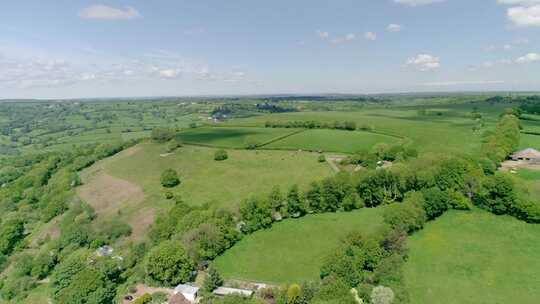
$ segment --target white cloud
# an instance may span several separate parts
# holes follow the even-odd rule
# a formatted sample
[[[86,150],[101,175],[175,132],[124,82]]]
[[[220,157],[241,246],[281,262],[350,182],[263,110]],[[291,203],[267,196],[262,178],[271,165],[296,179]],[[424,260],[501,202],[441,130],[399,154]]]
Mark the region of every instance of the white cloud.
[[[316,33],[321,39],[325,39],[329,38],[330,34],[328,33],[330,32],[324,31],[317,30]]]
[[[354,40],[356,39],[356,35],[352,33],[350,33],[342,37],[338,37],[334,39],[331,40],[332,43],[336,44],[353,41]]]
[[[508,44],[506,44],[502,47],[506,50],[508,50],[512,49],[512,45]]]
[[[407,5],[412,6],[419,6],[432,4],[446,1],[444,0],[394,0],[395,3]]]
[[[524,64],[536,62],[540,61],[540,54],[538,53],[529,53],[521,57],[517,58],[515,62],[520,64]]]
[[[480,80],[476,81],[452,81],[432,82],[423,83],[422,86],[435,87],[458,86],[477,85],[488,85],[501,84],[505,83],[505,81],[497,80]]]
[[[536,5],[530,6],[520,6],[512,7],[507,10],[507,16],[509,20],[513,22],[516,26],[523,27],[536,26],[540,26],[540,4]]]
[[[180,73],[181,73],[180,70],[176,69],[165,69],[159,71],[159,75],[161,78],[168,79],[173,79],[179,77]]]
[[[428,71],[437,69],[441,66],[439,58],[428,54],[419,54],[419,55],[409,58],[406,64],[407,65],[416,67],[418,70],[423,71]]]
[[[387,27],[387,31],[392,32],[399,32],[403,30],[403,26],[398,24],[389,24]]]
[[[540,0],[499,0],[497,1],[499,4],[514,5],[532,5],[538,3],[540,3]]]
[[[113,7],[104,5],[93,5],[82,9],[79,13],[80,18],[99,20],[128,20],[135,19],[141,17],[141,14],[137,10],[132,7],[118,8]]]
[[[376,41],[377,37],[376,33],[370,32],[366,32],[364,35],[365,39],[374,41],[375,39]]]

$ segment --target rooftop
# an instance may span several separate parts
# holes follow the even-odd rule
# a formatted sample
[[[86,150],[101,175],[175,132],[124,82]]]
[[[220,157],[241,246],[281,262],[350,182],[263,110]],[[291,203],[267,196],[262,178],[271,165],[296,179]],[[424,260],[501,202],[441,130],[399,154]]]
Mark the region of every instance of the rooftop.
[[[540,159],[540,152],[532,148],[528,148],[523,150],[515,152],[512,156],[514,158],[523,158],[536,159]]]
[[[174,289],[174,293],[176,294],[180,293],[184,294],[188,294],[195,295],[198,291],[199,289],[200,288],[189,285],[181,284]]]
[[[243,289],[232,288],[224,287],[220,287],[213,291],[213,293],[219,296],[224,296],[234,294],[239,294],[243,296],[249,297],[252,296],[253,292],[254,291]]]

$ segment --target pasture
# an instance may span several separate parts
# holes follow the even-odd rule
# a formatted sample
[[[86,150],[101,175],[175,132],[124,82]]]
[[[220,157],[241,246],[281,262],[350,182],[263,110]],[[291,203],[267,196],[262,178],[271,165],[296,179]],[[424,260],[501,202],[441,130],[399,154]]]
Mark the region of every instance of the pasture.
[[[314,121],[330,123],[337,121],[355,121],[358,127],[367,127],[378,133],[386,134],[404,138],[420,151],[425,152],[439,152],[443,150],[448,152],[473,154],[479,152],[483,132],[493,127],[496,120],[496,114],[486,110],[483,127],[477,130],[472,129],[480,124],[469,116],[473,108],[460,108],[442,111],[443,105],[435,109],[423,113],[422,108],[383,108],[369,109],[353,112],[338,112],[334,111],[320,112],[303,112],[263,115],[227,122],[228,125],[238,127],[263,127],[266,121],[286,122],[291,121]],[[279,146],[282,142],[293,141],[289,138],[272,143],[268,146]],[[311,144],[320,146],[328,145],[328,141],[316,144],[314,140]],[[350,151],[355,148],[345,147]],[[302,133],[297,137],[301,140]],[[331,142],[329,148],[333,148]]]
[[[82,175],[85,183],[79,190],[79,196],[95,208],[98,214],[105,218],[121,215],[132,224],[136,237],[143,234],[148,225],[153,221],[154,213],[168,210],[172,205],[172,201],[165,198],[165,192],[169,190],[189,204],[198,205],[209,203],[228,208],[232,208],[251,195],[265,195],[271,191],[274,186],[280,186],[283,191],[295,183],[304,188],[311,182],[334,174],[328,164],[317,162],[318,154],[284,151],[228,150],[229,159],[219,162],[214,160],[214,148],[191,146],[184,146],[172,153],[166,153],[166,144],[143,143],[124,151],[117,155],[99,162],[84,171]],[[177,169],[182,183],[173,189],[167,190],[160,185],[160,175],[167,168]]]
[[[216,147],[229,148],[245,148],[251,145],[259,145],[281,138],[299,131],[295,129],[280,129],[258,128],[211,127],[201,127],[203,128],[188,129],[181,132],[176,136],[183,142],[190,144],[204,145]]]
[[[272,228],[256,232],[246,237],[215,260],[214,264],[223,276],[227,279],[236,279],[279,284],[305,281],[318,279],[320,266],[322,265],[324,258],[338,246],[341,238],[352,232],[358,231],[366,233],[372,232],[382,224],[381,208],[365,208],[348,213],[333,213],[310,215],[300,219],[290,219],[279,223],[275,223]]]
[[[411,303],[423,304],[434,303],[458,304],[465,303],[513,303],[530,304],[537,303],[540,298],[540,231],[540,225],[528,224],[507,216],[496,216],[483,211],[475,210],[471,212],[451,211],[435,221],[427,224],[424,229],[410,237],[409,245],[410,249],[408,262],[405,267],[405,282],[410,294]]]
[[[400,142],[399,138],[392,136],[361,131],[327,130],[329,129],[319,129],[315,130],[308,130],[271,143],[263,147],[266,149],[275,149],[296,150],[300,149],[304,150],[315,151],[321,150],[325,152],[337,152],[352,153],[360,151],[368,151],[376,144],[381,143],[394,144]]]

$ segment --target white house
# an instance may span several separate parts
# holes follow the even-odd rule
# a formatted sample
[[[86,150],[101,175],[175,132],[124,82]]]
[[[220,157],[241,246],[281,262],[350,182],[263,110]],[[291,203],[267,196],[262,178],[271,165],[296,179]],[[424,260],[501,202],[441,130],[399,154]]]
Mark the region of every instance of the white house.
[[[180,284],[174,289],[174,294],[181,294],[189,301],[193,303],[195,303],[197,296],[199,288],[190,285]]]

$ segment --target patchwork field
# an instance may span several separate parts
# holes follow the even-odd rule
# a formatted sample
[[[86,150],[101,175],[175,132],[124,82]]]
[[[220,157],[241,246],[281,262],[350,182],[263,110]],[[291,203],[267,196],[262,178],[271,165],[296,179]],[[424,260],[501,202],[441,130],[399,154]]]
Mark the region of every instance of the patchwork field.
[[[426,226],[424,230],[413,235],[409,241],[410,252],[405,271],[406,284],[410,294],[411,303],[423,304],[440,303],[452,304],[471,303],[511,303],[530,304],[537,303],[540,298],[540,232],[540,226],[528,224],[509,217],[498,217],[482,211],[464,212],[452,211]]]
[[[433,113],[441,113],[441,115],[432,114],[428,110],[424,115],[423,108],[388,109],[382,108],[353,112],[301,112],[265,115],[232,121],[230,124],[235,126],[262,127],[266,121],[316,121],[330,123],[336,121],[354,121],[359,126],[371,127],[375,132],[383,133],[405,138],[411,141],[414,146],[421,151],[434,152],[443,150],[458,153],[472,153],[479,152],[483,131],[492,127],[496,121],[496,115],[490,110],[486,110],[483,127],[476,131],[472,129],[479,123],[468,116],[472,110],[472,106],[468,108],[450,110],[432,109]],[[319,146],[328,145],[329,149],[336,146],[331,142],[326,141],[316,144]],[[273,143],[271,146],[277,146],[292,139],[287,138]],[[345,147],[351,150],[355,148]]]
[[[201,127],[203,128],[189,129],[183,131],[178,134],[179,139],[183,142],[192,144],[207,145],[215,147],[234,148],[246,148],[248,145],[253,144],[259,145],[294,133],[300,131],[295,129],[281,129],[259,128],[243,128],[221,127]]]
[[[281,283],[301,282],[307,280],[316,280],[319,276],[319,270],[325,256],[338,246],[341,238],[351,232],[358,231],[369,233],[375,230],[382,223],[381,208],[370,209],[366,208],[348,213],[336,213],[312,215],[299,219],[294,219],[275,224],[271,229],[260,231],[246,237],[237,244],[215,260],[214,264],[225,278],[246,280],[258,282]]]
[[[266,149],[284,149],[293,150],[298,149],[314,151],[321,150],[327,152],[339,152],[352,153],[360,151],[369,151],[372,147],[378,143],[384,143],[393,144],[397,143],[401,140],[396,137],[368,132],[358,131],[328,130],[323,129],[318,130],[308,130],[304,132],[298,133],[265,146]]]
[[[520,146],[519,149],[532,148],[530,147],[540,150],[540,135],[523,134],[522,132],[521,137]]]

